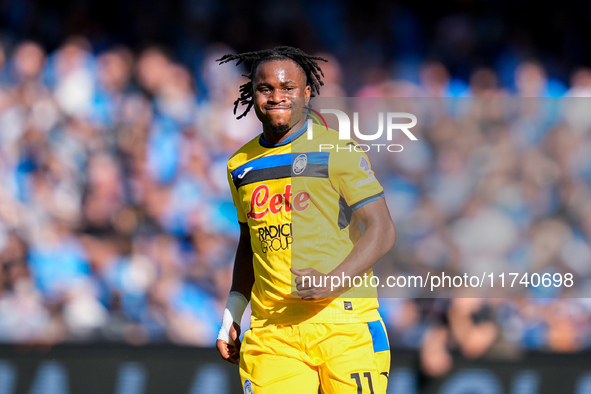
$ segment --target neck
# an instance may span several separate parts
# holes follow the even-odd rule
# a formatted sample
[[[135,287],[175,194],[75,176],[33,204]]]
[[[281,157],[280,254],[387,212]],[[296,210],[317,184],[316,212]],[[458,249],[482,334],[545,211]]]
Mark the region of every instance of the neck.
[[[263,138],[270,143],[277,144],[282,142],[298,131],[304,126],[306,120],[304,116],[304,118],[294,125],[291,126],[288,130],[283,133],[278,133],[273,131],[270,127],[266,126],[263,127]]]

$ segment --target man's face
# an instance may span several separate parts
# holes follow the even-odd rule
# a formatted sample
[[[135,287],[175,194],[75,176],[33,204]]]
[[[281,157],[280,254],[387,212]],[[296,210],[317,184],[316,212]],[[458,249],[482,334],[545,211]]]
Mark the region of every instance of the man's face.
[[[292,60],[276,60],[262,63],[257,68],[253,77],[254,101],[254,106],[257,117],[263,124],[265,128],[275,133],[281,134],[286,132],[301,120],[303,115],[303,106],[308,103],[311,92],[311,87],[306,85],[306,76],[302,69]]]

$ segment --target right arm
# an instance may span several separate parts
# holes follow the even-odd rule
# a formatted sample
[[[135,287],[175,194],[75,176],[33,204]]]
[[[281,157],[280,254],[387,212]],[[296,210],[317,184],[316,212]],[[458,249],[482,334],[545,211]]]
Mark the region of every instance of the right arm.
[[[231,291],[227,302],[222,321],[222,325],[216,342],[216,346],[222,357],[227,361],[239,365],[240,339],[240,321],[245,308],[249,301],[254,283],[253,254],[250,236],[250,230],[247,223],[240,223],[240,237],[238,245],[234,264]]]
[[[248,300],[250,300],[252,288],[254,284],[253,254],[249,227],[247,223],[240,223],[240,237],[234,264],[231,291],[235,291],[241,293]]]

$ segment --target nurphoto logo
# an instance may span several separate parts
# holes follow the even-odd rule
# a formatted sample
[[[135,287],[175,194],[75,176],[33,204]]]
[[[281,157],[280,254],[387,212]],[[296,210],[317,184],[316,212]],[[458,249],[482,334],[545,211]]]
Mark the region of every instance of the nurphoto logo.
[[[353,121],[352,123],[348,114],[343,111],[335,109],[323,109],[317,111],[307,107],[309,117],[307,121],[307,136],[308,140],[313,140],[313,124],[314,122],[322,126],[328,130],[328,126],[326,121],[322,114],[331,114],[337,116],[339,140],[351,140],[351,129],[356,139],[364,141],[375,141],[381,138],[385,131],[387,141],[392,141],[395,132],[401,131],[410,141],[418,141],[417,137],[409,130],[417,125],[417,118],[414,114],[405,112],[380,112],[377,114],[378,118],[378,130],[372,133],[362,133],[359,124],[359,112],[353,112]],[[400,144],[386,144],[380,143],[362,144],[354,144],[348,143],[344,146],[329,144],[319,144],[319,151],[342,150],[361,152],[384,149],[390,152],[401,152],[404,147]]]

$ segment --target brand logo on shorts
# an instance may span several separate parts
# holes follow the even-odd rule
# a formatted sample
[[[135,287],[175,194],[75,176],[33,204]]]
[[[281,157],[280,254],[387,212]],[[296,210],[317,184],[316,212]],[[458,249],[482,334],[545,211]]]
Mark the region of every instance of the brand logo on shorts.
[[[250,380],[246,379],[244,383],[244,394],[253,394],[253,392],[252,385]]]
[[[305,169],[307,165],[307,155],[305,154],[299,154],[301,155],[297,156],[294,162],[293,167],[293,173],[296,175],[300,175]]]

